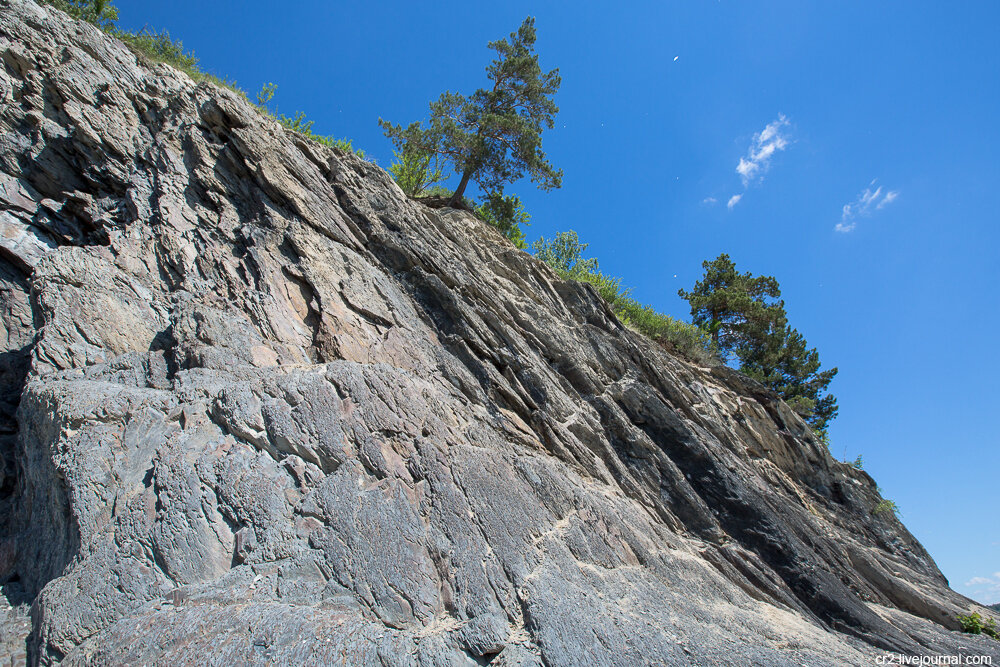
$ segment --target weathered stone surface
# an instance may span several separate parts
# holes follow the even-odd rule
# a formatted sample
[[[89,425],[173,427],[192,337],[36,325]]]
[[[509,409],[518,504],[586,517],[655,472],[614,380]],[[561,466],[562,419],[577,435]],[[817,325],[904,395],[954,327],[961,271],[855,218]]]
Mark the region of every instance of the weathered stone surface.
[[[0,661],[27,658],[35,664],[380,664],[403,665],[869,664],[877,652],[1000,654],[996,643],[956,633],[955,614],[981,608],[950,590],[931,558],[891,513],[872,513],[880,498],[869,476],[833,459],[790,409],[757,385],[728,370],[691,365],[622,326],[589,286],[564,282],[466,212],[409,202],[381,168],[287,132],[232,92],[198,84],[168,67],[148,65],[94,28],[24,0],[0,0],[0,456],[0,579],[7,602],[0,614]]]

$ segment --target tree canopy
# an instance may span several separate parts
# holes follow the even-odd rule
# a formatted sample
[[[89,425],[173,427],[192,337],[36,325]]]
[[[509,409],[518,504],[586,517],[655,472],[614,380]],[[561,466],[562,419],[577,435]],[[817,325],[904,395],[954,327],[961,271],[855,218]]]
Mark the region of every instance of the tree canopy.
[[[529,16],[509,38],[490,42],[488,46],[498,55],[485,70],[493,87],[478,90],[468,96],[447,91],[430,104],[430,118],[425,128],[419,121],[404,127],[379,118],[379,125],[399,149],[440,156],[450,163],[461,179],[451,199],[453,204],[461,199],[470,181],[476,182],[485,193],[502,193],[505,185],[527,175],[542,189],[559,188],[563,172],[551,166],[541,147],[541,134],[544,129],[552,129],[558,108],[552,100],[561,83],[557,68],[545,73],[540,68],[534,46],[536,35],[533,18]]]
[[[838,372],[836,368],[821,371],[818,353],[815,348],[809,348],[802,334],[789,325],[777,280],[770,276],[754,276],[750,273],[739,273],[728,254],[721,254],[715,260],[702,262],[706,273],[691,291],[679,290],[678,294],[689,302],[694,323],[709,333],[723,358],[730,362],[738,362],[740,371],[771,388],[816,429],[823,431],[838,412],[836,397],[824,391]]]
[[[749,273],[739,273],[728,254],[721,254],[715,260],[702,262],[705,273],[703,279],[697,282],[691,292],[679,289],[678,294],[690,303],[693,322],[708,332],[723,358],[728,359],[752,342],[760,339],[768,333],[772,324],[783,314],[783,302],[777,300],[780,296],[780,289],[776,280],[770,276],[755,277]]]

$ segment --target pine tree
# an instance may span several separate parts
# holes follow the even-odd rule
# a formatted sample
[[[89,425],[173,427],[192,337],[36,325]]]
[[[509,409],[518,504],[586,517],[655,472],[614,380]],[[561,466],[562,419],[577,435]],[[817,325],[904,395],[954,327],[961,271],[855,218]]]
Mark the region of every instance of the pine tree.
[[[737,363],[740,371],[774,390],[799,414],[818,431],[823,431],[838,412],[836,397],[831,394],[823,394],[838,371],[835,367],[821,372],[818,352],[813,348],[809,348],[802,334],[789,325],[777,280],[769,275],[756,277],[749,273],[739,273],[728,255],[722,253],[717,259],[703,262],[705,275],[690,292],[679,290],[679,295],[689,301],[694,323],[708,332],[722,355],[728,361]]]
[[[836,417],[838,410],[836,398],[831,394],[821,396],[838,372],[837,368],[821,371],[818,351],[814,348],[809,348],[802,334],[787,324],[783,315],[774,330],[762,339],[752,341],[739,351],[740,371],[773,389],[816,430],[824,431],[832,419]]]
[[[742,347],[769,334],[783,313],[783,302],[777,300],[780,296],[780,289],[776,280],[770,276],[755,277],[748,273],[742,274],[737,271],[735,265],[727,254],[720,254],[716,260],[703,262],[705,277],[696,283],[692,291],[679,290],[678,294],[689,302],[694,323],[709,333],[716,347],[724,358],[730,359]]]
[[[502,193],[505,185],[527,175],[543,189],[559,188],[563,171],[552,168],[541,148],[542,129],[552,129],[558,108],[552,100],[561,82],[557,68],[543,74],[533,49],[536,37],[533,17],[528,17],[510,38],[491,42],[488,46],[498,54],[486,70],[493,87],[479,90],[467,97],[458,93],[446,92],[430,105],[430,118],[426,128],[417,121],[404,128],[379,118],[379,123],[386,135],[401,149],[406,146],[423,154],[439,155],[452,164],[461,181],[451,198],[452,205],[461,200],[470,181],[476,182],[484,192]]]

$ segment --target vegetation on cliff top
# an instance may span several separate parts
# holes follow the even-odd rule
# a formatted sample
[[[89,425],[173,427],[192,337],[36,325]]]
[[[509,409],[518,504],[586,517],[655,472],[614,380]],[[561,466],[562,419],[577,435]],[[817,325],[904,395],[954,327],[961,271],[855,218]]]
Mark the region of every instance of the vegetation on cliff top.
[[[106,0],[38,0],[64,12],[77,19],[87,21],[126,44],[139,56],[153,62],[168,64],[183,72],[197,82],[206,82],[232,90],[249,101],[248,94],[235,83],[202,70],[196,55],[184,49],[182,41],[173,39],[167,31],[157,31],[146,28],[137,32],[124,31],[117,26],[118,14],[117,7]],[[268,105],[271,101],[277,88],[275,84],[267,83],[258,94],[256,107],[260,112],[273,118],[286,128],[317,142],[343,151],[354,152],[360,157],[365,158],[364,151],[353,148],[351,140],[316,134],[312,130],[314,122],[307,119],[304,112],[300,111],[290,117],[272,111]]]
[[[416,122],[404,128],[380,119],[379,124],[397,147],[390,171],[407,196],[449,193],[436,184],[443,180],[443,164],[450,164],[461,182],[449,198],[452,205],[462,200],[483,221],[495,227],[518,248],[528,250],[523,228],[531,220],[518,195],[504,195],[504,186],[528,174],[543,190],[561,186],[562,171],[554,168],[541,150],[541,132],[552,127],[558,108],[552,100],[561,82],[557,68],[543,73],[534,50],[536,36],[533,19],[529,16],[511,36],[488,44],[498,55],[486,69],[492,88],[478,90],[468,97],[448,91],[430,105],[431,115],[427,128]],[[781,295],[775,278],[738,274],[726,254],[705,265],[707,277],[690,292],[680,292],[692,305],[693,324],[680,321],[637,301],[620,278],[601,273],[596,258],[582,258],[588,244],[581,243],[574,231],[558,233],[553,240],[539,239],[530,247],[537,257],[551,266],[560,277],[592,284],[625,325],[699,363],[717,363],[738,360],[740,370],[772,388],[821,433],[836,414],[836,401],[831,395],[819,396],[836,373],[836,369],[819,372],[818,355],[787,322],[782,302],[767,301]],[[142,57],[174,66],[194,79],[229,88],[249,100],[247,94],[234,83],[201,70],[197,58],[165,31],[126,32],[117,27],[118,9],[106,0],[41,0],[120,39]],[[255,107],[288,129],[313,141],[364,157],[364,152],[353,148],[351,141],[314,133],[312,121],[301,111],[290,117],[270,109],[277,86],[267,82],[257,96]],[[469,181],[477,182],[484,194],[475,206],[463,196]]]
[[[803,335],[789,325],[778,282],[773,276],[755,276],[748,272],[741,274],[727,254],[720,254],[715,260],[703,262],[704,276],[690,291],[680,289],[678,294],[689,302],[694,323],[709,333],[723,359],[737,364],[740,371],[775,391],[817,431],[824,431],[837,412],[836,398],[831,394],[822,395],[838,371],[835,367],[821,372],[818,353],[815,348],[808,348]]]
[[[557,68],[543,74],[534,51],[536,36],[533,17],[528,17],[509,38],[490,42],[488,46],[498,54],[486,70],[492,87],[479,89],[469,96],[447,91],[430,104],[430,117],[426,128],[418,120],[405,127],[379,119],[379,123],[386,134],[404,154],[407,150],[428,156],[439,156],[452,166],[460,181],[450,200],[453,205],[461,200],[470,181],[476,182],[484,192],[502,194],[505,186],[527,175],[543,189],[559,188],[563,173],[550,164],[541,148],[541,134],[544,128],[552,129],[558,108],[552,100],[561,83]]]
[[[547,264],[562,278],[584,282],[592,285],[611,307],[623,324],[699,363],[713,363],[717,360],[716,348],[708,335],[697,326],[677,320],[635,300],[630,293],[631,289],[623,287],[621,278],[605,275],[600,271],[597,259],[582,257],[589,244],[580,243],[577,233],[572,231],[558,233],[552,241],[541,237],[531,246],[536,256]]]

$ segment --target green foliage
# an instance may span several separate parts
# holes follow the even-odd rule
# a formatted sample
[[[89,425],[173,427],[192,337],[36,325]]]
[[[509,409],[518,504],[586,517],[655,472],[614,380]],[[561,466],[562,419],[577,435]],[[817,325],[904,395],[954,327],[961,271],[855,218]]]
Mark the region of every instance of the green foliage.
[[[680,321],[658,312],[649,306],[640,303],[632,297],[628,288],[623,288],[621,279],[603,274],[600,270],[596,259],[582,257],[588,245],[581,243],[575,231],[560,232],[550,241],[543,237],[533,243],[532,250],[536,256],[550,266],[560,277],[589,283],[611,307],[622,323],[698,363],[713,363],[717,356],[711,340],[698,326]]]
[[[975,612],[970,615],[958,615],[957,618],[960,624],[962,632],[973,634],[982,634],[982,618],[979,613]]]
[[[589,245],[580,243],[577,233],[571,230],[567,232],[559,232],[554,239],[550,241],[541,237],[532,244],[532,250],[536,257],[546,263],[562,277],[569,279],[578,279],[578,275],[598,272],[598,264],[596,258],[584,259],[582,255]]]
[[[150,61],[168,64],[184,72],[196,82],[206,81],[215,85],[228,88],[248,99],[247,94],[234,83],[203,71],[193,53],[186,52],[181,41],[172,39],[167,31],[158,32],[147,28],[137,32],[122,31],[116,25],[119,10],[107,0],[39,0],[64,12],[77,19],[89,22],[126,44],[138,55]],[[364,159],[364,152],[353,148],[350,140],[318,135],[312,132],[313,121],[306,121],[304,112],[299,112],[292,119],[282,115],[276,119],[284,126],[322,144],[355,153]],[[256,107],[262,113],[274,116],[267,107],[278,87],[272,83],[266,83],[257,96]]]
[[[836,398],[825,391],[837,372],[837,368],[821,371],[818,351],[808,348],[804,337],[788,324],[778,282],[771,276],[754,276],[750,273],[739,273],[728,255],[722,254],[714,260],[704,262],[705,274],[691,291],[679,290],[678,294],[689,302],[694,323],[708,332],[726,360],[738,363],[740,371],[774,390],[800,415],[817,430],[824,430],[837,413]]]
[[[777,282],[772,276],[755,277],[749,273],[739,273],[727,254],[720,254],[716,260],[703,262],[705,277],[696,283],[691,292],[679,289],[678,294],[690,303],[693,323],[707,331],[722,354],[727,358],[736,355],[753,341],[762,337],[779,317],[784,303],[777,300],[781,293]]]
[[[42,0],[42,2],[62,11],[77,19],[86,21],[105,31],[113,30],[118,17],[118,11],[116,7],[105,0]]]
[[[273,83],[265,83],[256,96],[256,108],[262,113],[276,119],[282,126],[291,131],[295,132],[321,144],[338,149],[344,152],[353,152],[361,158],[365,158],[364,150],[354,149],[350,139],[339,139],[332,136],[318,135],[311,130],[315,122],[307,119],[304,112],[298,111],[292,118],[283,114],[275,115],[268,106],[276,93],[277,85]]]
[[[143,55],[156,62],[161,62],[169,64],[183,71],[197,81],[203,79],[206,75],[198,66],[198,59],[191,53],[184,51],[183,42],[173,40],[167,31],[159,32],[145,28],[137,33],[115,31],[115,36]]]
[[[271,82],[264,83],[256,98],[256,106],[261,112],[270,113],[267,106],[274,96],[277,89],[277,85]]]
[[[484,197],[474,212],[482,220],[495,227],[519,249],[526,250],[527,246],[524,234],[521,227],[530,225],[530,215],[524,210],[523,205],[518,196],[514,195],[506,196],[494,192]]]
[[[829,452],[831,446],[831,442],[830,437],[828,433],[825,429],[814,429],[815,434],[820,443],[824,445]]]
[[[394,153],[395,162],[390,166],[389,170],[396,182],[407,196],[413,197],[420,196],[430,187],[442,180],[442,170],[440,166],[440,155],[422,152],[415,146],[405,145]]]
[[[423,197],[449,197],[453,191],[441,185],[433,185],[424,190],[422,194]]]
[[[994,619],[990,618],[984,620],[978,612],[974,612],[969,615],[959,615],[956,617],[960,624],[962,632],[973,634],[985,634],[995,640],[1000,641],[1000,632]]]
[[[856,459],[851,463],[852,467],[858,470],[863,470],[863,459],[862,455],[858,455]]]
[[[498,54],[486,71],[492,87],[478,90],[468,97],[447,91],[430,104],[430,117],[426,128],[418,121],[406,127],[379,119],[380,126],[398,148],[408,146],[422,154],[437,154],[453,166],[455,173],[461,176],[460,183],[452,196],[454,201],[460,200],[469,182],[475,181],[484,192],[503,192],[504,186],[517,180],[526,174],[544,190],[561,186],[562,171],[552,168],[541,148],[542,129],[552,129],[558,108],[551,98],[557,91],[561,82],[557,69],[543,74],[533,49],[536,37],[533,18],[528,17],[510,38],[491,42],[488,46]]]
[[[894,501],[887,499],[881,499],[873,509],[873,514],[880,514],[890,512],[895,516],[899,516],[899,509],[897,505]]]

